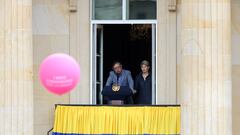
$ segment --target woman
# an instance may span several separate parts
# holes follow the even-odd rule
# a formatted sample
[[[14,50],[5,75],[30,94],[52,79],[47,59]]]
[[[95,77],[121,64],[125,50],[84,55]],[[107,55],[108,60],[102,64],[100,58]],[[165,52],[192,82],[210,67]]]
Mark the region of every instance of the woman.
[[[137,92],[136,95],[136,103],[139,104],[151,104],[152,102],[152,79],[150,71],[149,73],[150,66],[149,62],[145,60],[143,61],[142,61],[140,65],[142,72],[138,75],[136,76],[135,83],[135,88]]]

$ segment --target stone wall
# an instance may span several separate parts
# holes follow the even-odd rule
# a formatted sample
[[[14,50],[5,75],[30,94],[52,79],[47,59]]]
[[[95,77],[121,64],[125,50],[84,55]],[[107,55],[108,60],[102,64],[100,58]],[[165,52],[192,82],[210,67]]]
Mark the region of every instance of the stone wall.
[[[240,105],[239,107],[240,98],[239,100],[240,94],[240,90],[239,92],[240,84],[240,17],[238,13],[240,12],[240,1],[238,0],[231,0],[232,4],[231,2],[232,26],[231,25],[232,29],[232,96],[233,94],[232,101],[232,106],[233,110],[232,114],[233,134],[234,135],[238,135],[240,131],[239,125],[240,123]],[[179,1],[178,6],[178,24],[177,22],[178,28],[181,26],[181,1]],[[177,84],[179,84],[180,78],[179,70],[180,52],[179,45],[178,48],[178,55],[177,74]],[[181,31],[178,30],[178,41],[176,42],[180,43],[181,41],[181,36],[180,38]],[[177,85],[178,95],[178,104],[180,99],[179,95],[180,91],[179,85]]]
[[[33,41],[34,61],[33,59],[34,67],[34,125],[35,135],[40,135],[45,134],[52,127],[53,123],[54,104],[59,103],[90,103],[90,31],[90,10],[89,12],[90,5],[88,0],[81,0],[78,3],[78,12],[69,12],[69,0],[33,0]],[[81,66],[83,78],[79,86],[75,91],[68,95],[61,97],[52,95],[45,91],[39,83],[37,73],[38,75],[38,68],[41,61],[48,55],[57,52],[61,52],[68,53],[76,58],[82,66]],[[232,69],[233,89],[233,134],[236,135],[240,132],[240,128],[237,127],[240,123],[240,111],[239,100],[240,94],[239,90],[240,84],[240,18],[238,14],[240,11],[240,0],[232,0],[232,61],[233,65]],[[179,45],[181,41],[181,32],[179,28],[181,27],[181,1],[179,1],[178,6],[177,42],[178,64],[181,59],[179,56],[181,52]],[[180,83],[179,64],[177,65],[177,84],[178,84]],[[167,20],[166,18],[163,22],[159,21],[159,29],[164,29],[160,24],[167,26],[164,21]],[[177,96],[179,97],[180,90],[178,85],[177,85]],[[172,19],[172,26],[176,20]],[[163,12],[163,10],[159,10],[159,12]],[[180,103],[179,98],[178,99],[178,103]],[[167,19],[171,22],[171,19]],[[158,95],[161,95],[160,91]],[[161,16],[159,16],[160,20]]]
[[[38,76],[39,65],[44,58],[50,54],[58,52],[59,53],[65,53],[69,54],[69,19],[68,4],[68,0],[33,0],[33,48],[34,78],[34,135],[43,135],[47,133],[47,131],[51,129],[53,125],[54,115],[54,105],[58,103],[69,103],[69,94],[64,96],[56,96],[47,92],[42,86],[39,81]]]
[[[46,134],[48,130],[52,128],[53,124],[54,116],[54,110],[55,104],[71,103],[80,104],[90,104],[90,19],[89,0],[83,0],[71,3],[72,4],[76,4],[77,10],[76,12],[70,12],[69,0],[33,0],[33,49],[34,77],[34,131],[35,135],[41,135]],[[38,79],[38,74],[39,66],[42,60],[46,57],[53,53],[65,53],[69,54],[75,58],[79,63],[81,67],[81,79],[79,85],[69,94],[62,96],[56,96],[47,92],[41,85]]]
[[[240,127],[239,129],[240,121],[240,104],[239,106],[240,100],[240,60],[240,14],[239,16],[240,10],[240,1],[238,0],[232,0],[232,40],[232,71],[233,87],[232,91],[233,90],[232,94],[233,96],[232,100],[233,106],[233,135],[238,135],[240,132]]]
[[[33,135],[33,69],[33,61],[32,57],[33,53],[32,46],[32,0],[16,0],[12,1],[8,0],[1,0],[0,3],[0,135]]]

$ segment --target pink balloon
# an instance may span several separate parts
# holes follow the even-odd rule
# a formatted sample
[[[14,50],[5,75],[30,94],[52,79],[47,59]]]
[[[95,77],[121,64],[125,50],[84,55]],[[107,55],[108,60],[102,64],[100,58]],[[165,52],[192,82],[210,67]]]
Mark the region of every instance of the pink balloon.
[[[80,78],[80,68],[77,62],[73,58],[66,54],[62,54],[58,53],[60,54],[54,54],[49,56],[45,59],[43,61],[40,66],[39,74],[39,78],[43,86],[50,92],[55,94],[60,95],[70,92],[78,83]]]

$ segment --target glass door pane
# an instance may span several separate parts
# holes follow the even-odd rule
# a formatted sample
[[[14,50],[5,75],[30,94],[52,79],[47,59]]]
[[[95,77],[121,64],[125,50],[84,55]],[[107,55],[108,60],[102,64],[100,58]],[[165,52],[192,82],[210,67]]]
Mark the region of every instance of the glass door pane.
[[[93,43],[92,47],[93,51],[92,50],[93,55],[92,66],[92,100],[93,104],[102,104],[102,97],[101,92],[103,88],[103,52],[103,25],[93,24]]]
[[[143,19],[141,20],[146,19],[156,19],[156,13],[157,15],[156,6],[156,0],[127,0],[127,19],[134,20]]]
[[[93,0],[93,20],[121,20],[122,18],[122,0]]]
[[[97,40],[96,49],[97,47],[96,54],[97,52],[96,57],[96,82],[97,100],[97,104],[102,104],[103,99],[102,98],[101,92],[103,89],[103,25],[97,25]]]

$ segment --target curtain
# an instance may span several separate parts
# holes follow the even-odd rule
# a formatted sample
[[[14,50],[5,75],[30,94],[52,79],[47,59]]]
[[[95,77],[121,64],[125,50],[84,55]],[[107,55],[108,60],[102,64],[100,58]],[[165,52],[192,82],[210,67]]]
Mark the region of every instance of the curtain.
[[[55,113],[55,122],[53,131],[53,135],[101,135],[115,135],[120,134],[127,135],[125,134],[138,135],[180,135],[180,107],[172,107],[150,106],[144,106],[140,107],[128,106],[71,106],[57,105]]]

